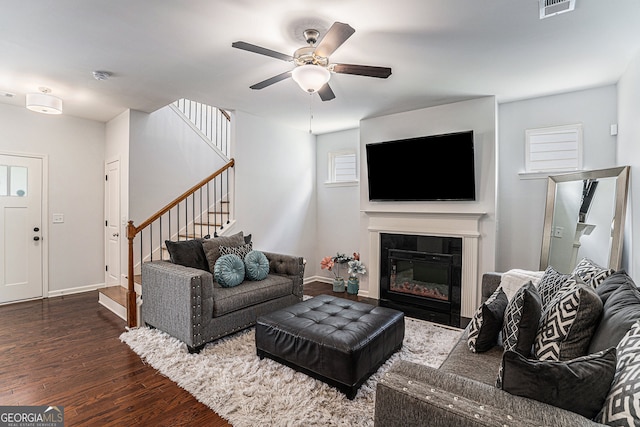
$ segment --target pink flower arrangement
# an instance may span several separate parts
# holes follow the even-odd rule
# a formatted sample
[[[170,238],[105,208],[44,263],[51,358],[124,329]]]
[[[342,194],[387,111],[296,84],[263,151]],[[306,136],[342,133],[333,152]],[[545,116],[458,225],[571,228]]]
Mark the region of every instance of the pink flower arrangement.
[[[325,269],[332,272],[335,278],[340,278],[340,265],[349,263],[349,264],[353,261],[359,261],[360,257],[359,253],[355,252],[354,251],[353,256],[349,257],[344,254],[338,253],[332,257],[328,256],[321,259],[321,269]]]

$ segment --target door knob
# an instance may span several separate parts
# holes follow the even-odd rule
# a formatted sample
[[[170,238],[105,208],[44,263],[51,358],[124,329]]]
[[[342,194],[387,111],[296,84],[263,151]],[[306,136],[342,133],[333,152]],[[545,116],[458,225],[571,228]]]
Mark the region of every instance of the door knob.
[[[119,237],[119,233],[113,233],[113,235],[111,236],[115,237]]]
[[[40,237],[38,236],[34,236],[33,239],[35,241],[39,241],[40,239]]]

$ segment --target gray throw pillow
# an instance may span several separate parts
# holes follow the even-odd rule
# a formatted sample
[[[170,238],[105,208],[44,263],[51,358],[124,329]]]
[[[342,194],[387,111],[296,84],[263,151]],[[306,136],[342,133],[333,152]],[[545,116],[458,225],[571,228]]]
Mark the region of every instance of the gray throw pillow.
[[[621,285],[626,284],[632,284],[635,288],[635,283],[631,278],[626,272],[625,270],[621,270],[614,273],[608,277],[596,288],[596,292],[600,297],[604,305],[607,300]]]
[[[637,322],[630,328],[617,346],[617,363],[615,376],[601,411],[595,419],[602,424],[620,426],[640,426],[640,323]]]
[[[607,299],[604,305],[603,314],[598,326],[593,335],[589,348],[591,352],[617,345],[625,334],[634,323],[640,319],[640,291],[632,282],[621,284]]]
[[[165,245],[169,253],[171,262],[183,266],[195,268],[209,272],[210,270],[203,248],[202,239],[193,239],[195,240],[175,241],[166,240]]]
[[[243,232],[239,232],[230,236],[222,236],[211,239],[202,240],[202,245],[209,267],[209,271],[214,272],[215,264],[220,255],[220,246],[236,247],[244,244]]]
[[[590,341],[594,331],[597,327],[603,306],[600,297],[596,294],[594,289],[571,278],[558,292],[543,314],[534,344],[534,355],[537,359],[558,361],[574,359],[587,354]]]
[[[527,357],[531,354],[531,351],[537,332],[541,314],[541,302],[540,297],[534,285],[530,281],[518,289],[518,290],[506,308],[502,331],[503,345],[505,351],[515,351]]]
[[[504,353],[500,369],[500,381],[502,389],[512,394],[532,399],[574,412],[590,419],[594,418],[602,408],[614,377],[616,370],[616,349],[612,348],[601,352],[563,362],[549,361],[529,360],[518,353],[509,351]]]

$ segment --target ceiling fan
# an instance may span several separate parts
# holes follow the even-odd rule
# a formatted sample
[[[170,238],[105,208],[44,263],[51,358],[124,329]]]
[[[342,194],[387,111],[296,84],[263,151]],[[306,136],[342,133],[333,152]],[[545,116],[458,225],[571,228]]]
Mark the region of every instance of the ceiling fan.
[[[251,89],[259,90],[290,77],[305,91],[311,93],[317,92],[323,101],[328,101],[336,97],[328,83],[332,73],[348,74],[381,78],[387,78],[391,73],[391,68],[374,66],[330,63],[329,56],[349,38],[356,31],[349,24],[335,22],[329,29],[322,39],[318,43],[319,31],[314,29],[307,29],[303,33],[308,45],[298,49],[291,55],[285,54],[245,42],[239,41],[232,43],[232,47],[271,57],[295,64],[295,68],[250,86]]]

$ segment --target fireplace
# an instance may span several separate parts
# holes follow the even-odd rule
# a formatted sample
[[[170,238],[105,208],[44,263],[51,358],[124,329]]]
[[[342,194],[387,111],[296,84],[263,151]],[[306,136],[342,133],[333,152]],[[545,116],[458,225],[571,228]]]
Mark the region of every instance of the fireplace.
[[[381,305],[403,310],[407,315],[443,324],[460,327],[462,260],[462,239],[453,237],[428,236],[381,233],[380,278],[380,297]]]

